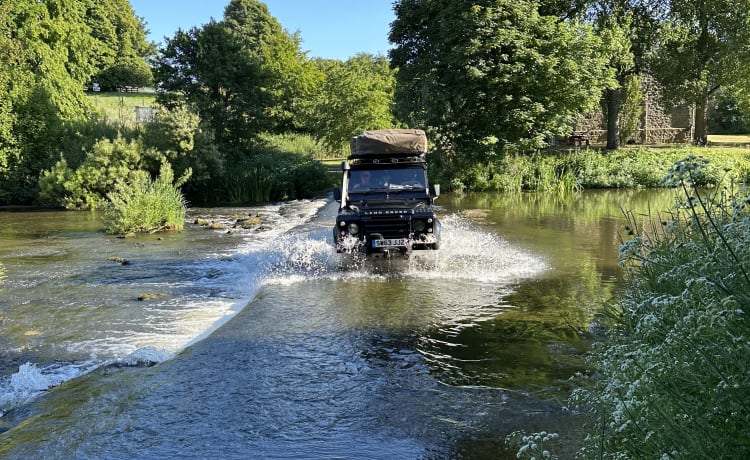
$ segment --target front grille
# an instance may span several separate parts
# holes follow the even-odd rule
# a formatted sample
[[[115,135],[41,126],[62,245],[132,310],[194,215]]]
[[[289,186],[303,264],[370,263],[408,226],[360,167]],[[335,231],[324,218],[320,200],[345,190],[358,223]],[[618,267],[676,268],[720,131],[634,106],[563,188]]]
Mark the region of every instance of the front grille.
[[[409,219],[405,215],[402,219],[398,216],[385,216],[381,217],[372,217],[363,221],[365,225],[365,230],[367,234],[379,233],[386,239],[397,238],[407,238],[409,235]]]

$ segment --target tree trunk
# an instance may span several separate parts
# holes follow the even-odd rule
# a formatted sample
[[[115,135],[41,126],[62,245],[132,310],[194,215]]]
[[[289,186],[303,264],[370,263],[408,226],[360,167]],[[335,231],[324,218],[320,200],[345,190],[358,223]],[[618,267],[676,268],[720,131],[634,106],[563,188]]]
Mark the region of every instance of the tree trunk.
[[[617,150],[620,146],[620,139],[619,120],[621,105],[621,88],[619,87],[615,89],[610,89],[606,91],[607,113],[607,143],[606,148],[609,150]]]
[[[703,146],[707,144],[707,96],[704,96],[696,103],[694,117],[694,124],[693,143],[696,145],[701,145]]]

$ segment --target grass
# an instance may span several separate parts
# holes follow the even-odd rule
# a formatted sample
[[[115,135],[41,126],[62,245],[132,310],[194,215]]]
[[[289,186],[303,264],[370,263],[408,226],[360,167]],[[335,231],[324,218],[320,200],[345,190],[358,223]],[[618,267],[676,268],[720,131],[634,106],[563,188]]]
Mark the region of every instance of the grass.
[[[100,93],[90,92],[86,94],[95,112],[107,123],[117,126],[132,128],[136,126],[136,119],[135,108],[138,106],[153,107],[156,105],[156,94],[152,92],[142,92],[136,93],[114,92]]]
[[[724,142],[721,146],[697,147],[683,145],[626,147],[616,151],[607,151],[591,148],[544,151],[531,155],[508,155],[490,163],[476,164],[458,171],[452,171],[447,168],[432,168],[431,172],[439,182],[448,184],[452,190],[520,192],[525,191],[539,191],[549,193],[565,193],[582,189],[660,187],[662,178],[666,175],[674,162],[691,155],[705,157],[711,164],[701,172],[704,185],[734,184],[750,182],[750,146],[744,148],[736,144],[745,137],[735,136],[718,138],[714,142]]]
[[[743,135],[709,135],[708,138],[709,146],[722,146],[743,147],[747,148],[750,147],[750,134],[745,134]]]

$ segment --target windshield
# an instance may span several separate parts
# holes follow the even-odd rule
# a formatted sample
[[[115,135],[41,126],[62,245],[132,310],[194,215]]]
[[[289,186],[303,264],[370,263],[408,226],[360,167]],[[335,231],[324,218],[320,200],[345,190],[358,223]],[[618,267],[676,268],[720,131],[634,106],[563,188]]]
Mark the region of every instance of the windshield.
[[[426,190],[426,177],[424,168],[409,168],[407,169],[387,169],[365,170],[354,170],[350,171],[349,185],[349,192],[357,193],[378,190]]]

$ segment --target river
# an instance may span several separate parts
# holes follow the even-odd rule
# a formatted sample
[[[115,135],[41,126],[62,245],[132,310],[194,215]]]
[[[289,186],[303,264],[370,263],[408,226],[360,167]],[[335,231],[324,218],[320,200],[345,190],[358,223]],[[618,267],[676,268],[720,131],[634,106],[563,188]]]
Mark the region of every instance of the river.
[[[503,437],[514,430],[559,432],[565,441],[558,448],[565,459],[580,433],[580,420],[563,406],[571,375],[586,368],[581,356],[597,336],[593,327],[602,306],[612,299],[618,285],[617,250],[623,208],[642,212],[670,207],[671,192],[599,191],[564,200],[550,196],[481,194],[440,197],[443,245],[432,257],[376,264],[340,257],[329,241],[337,203],[323,199],[241,208],[192,209],[184,232],[121,239],[106,235],[95,214],[52,211],[0,212],[0,259],[6,270],[0,298],[0,457],[12,459],[300,458],[431,459],[515,458],[515,451],[504,446]],[[257,225],[246,228],[209,230],[192,222],[199,217],[227,225],[250,216]]]

